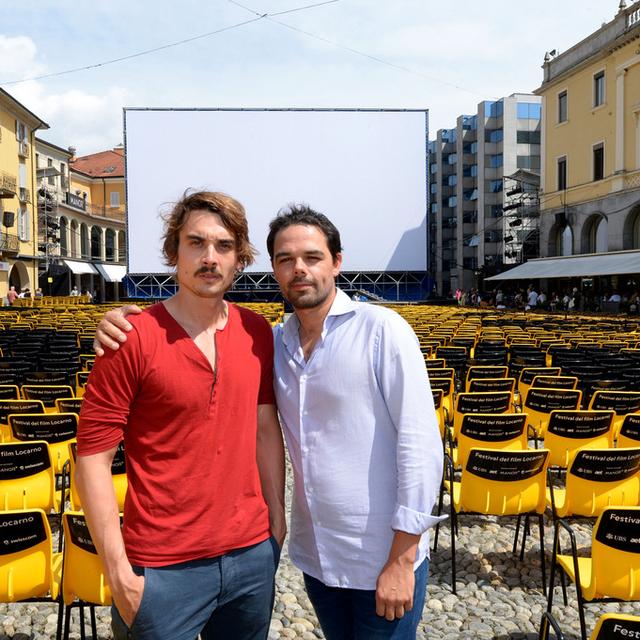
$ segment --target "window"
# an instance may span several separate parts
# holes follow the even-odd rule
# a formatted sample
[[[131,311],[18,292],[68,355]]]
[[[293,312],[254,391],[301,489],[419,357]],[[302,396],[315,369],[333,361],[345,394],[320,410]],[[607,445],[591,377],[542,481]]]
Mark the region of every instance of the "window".
[[[502,101],[498,101],[494,102],[486,101],[485,104],[485,117],[489,118],[500,117],[503,115],[503,110],[504,106]]]
[[[28,130],[25,124],[16,119],[16,139],[20,142],[28,142]]]
[[[537,120],[541,119],[541,104],[537,103],[517,103],[517,119],[532,119]]]
[[[600,72],[594,75],[594,85],[593,106],[596,107],[604,104],[605,98],[605,75],[604,71],[600,71]]]
[[[437,186],[438,186],[436,182],[432,182],[430,185],[430,190],[431,194],[436,194],[437,192]]]
[[[517,155],[517,166],[518,168],[531,170],[539,173],[540,167],[540,156],[536,155]]]
[[[562,230],[558,237],[558,255],[568,256],[573,254],[573,234],[570,226],[566,225]]]
[[[457,160],[457,154],[453,153],[447,157],[447,162],[449,165],[453,165],[456,164]]]
[[[110,207],[113,208],[118,208],[120,205],[120,196],[119,192],[115,191],[111,191],[113,192],[110,192]]]
[[[447,206],[452,208],[457,206],[457,198],[456,196],[452,196],[448,198]]]
[[[517,143],[522,144],[540,144],[541,140],[540,130],[529,131],[517,130]]]
[[[55,186],[55,176],[51,175],[48,175],[47,180],[48,184],[53,186],[54,184]],[[51,169],[53,169],[53,161],[50,157],[47,160],[47,167]]]
[[[601,142],[593,147],[593,180],[596,181],[602,180],[604,177],[604,146]]]
[[[489,184],[489,191],[493,193],[497,193],[502,191],[503,189],[503,183],[502,179],[497,179],[499,180],[491,180]]]
[[[557,160],[557,187],[558,191],[566,190],[567,186],[567,160],[565,155]]]
[[[503,129],[485,129],[485,142],[492,143],[499,142],[503,140]]]
[[[566,90],[558,94],[558,123],[566,122],[568,119],[568,95]]]
[[[30,240],[29,231],[29,212],[25,209],[18,209],[18,235],[20,240],[25,242]]]
[[[492,168],[498,168],[503,166],[503,155],[501,154],[494,154],[496,155],[491,155],[489,158],[489,167]]]
[[[430,172],[433,173],[437,173],[438,167],[437,163],[431,163],[430,168]]]
[[[451,174],[453,175],[448,176],[446,180],[447,180],[447,185],[451,187],[453,187],[457,185],[457,175],[455,174]]]

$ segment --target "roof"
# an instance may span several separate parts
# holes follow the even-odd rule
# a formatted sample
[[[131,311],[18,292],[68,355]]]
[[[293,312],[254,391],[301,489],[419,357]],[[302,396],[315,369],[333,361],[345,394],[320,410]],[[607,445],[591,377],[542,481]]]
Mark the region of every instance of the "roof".
[[[67,149],[61,147],[53,143],[47,141],[41,138],[36,136],[35,141],[36,139],[36,144],[42,145],[48,147],[64,154],[68,156],[68,157],[72,157],[72,154],[67,147]]]
[[[50,129],[49,125],[40,118],[17,100],[10,94],[4,90],[0,88],[0,99],[13,106],[17,111],[22,119],[32,119],[32,127],[35,123],[35,129]]]
[[[598,254],[585,254],[563,257],[545,258],[530,260],[523,264],[504,272],[486,279],[487,280],[507,280],[530,279],[583,277],[607,275],[635,274],[640,273],[640,250],[633,250]]]
[[[115,177],[124,178],[124,153],[123,149],[116,149],[96,153],[76,158],[69,163],[72,170],[77,171],[92,177],[115,178]]]

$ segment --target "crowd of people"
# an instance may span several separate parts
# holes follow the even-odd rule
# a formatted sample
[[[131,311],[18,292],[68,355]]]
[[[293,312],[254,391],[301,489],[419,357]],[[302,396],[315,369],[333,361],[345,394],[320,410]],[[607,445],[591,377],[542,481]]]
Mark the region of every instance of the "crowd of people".
[[[598,294],[590,290],[581,291],[577,286],[569,287],[563,290],[553,290],[548,293],[532,284],[525,289],[520,287],[506,288],[497,288],[486,291],[481,291],[475,288],[464,290],[458,288],[452,296],[460,306],[464,306],[529,311],[535,310],[554,311],[615,312],[640,313],[640,291],[636,289],[629,292],[623,292],[613,289]]]

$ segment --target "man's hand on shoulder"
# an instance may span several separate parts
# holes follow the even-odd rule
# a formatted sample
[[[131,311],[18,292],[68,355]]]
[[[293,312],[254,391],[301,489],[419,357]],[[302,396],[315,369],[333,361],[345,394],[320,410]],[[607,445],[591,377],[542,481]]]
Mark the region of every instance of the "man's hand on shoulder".
[[[133,327],[126,319],[127,315],[143,313],[137,305],[126,305],[115,309],[108,311],[103,317],[96,329],[96,334],[93,343],[93,349],[97,356],[105,355],[104,348],[115,350],[119,349],[120,344],[126,341],[126,332],[131,331]]]

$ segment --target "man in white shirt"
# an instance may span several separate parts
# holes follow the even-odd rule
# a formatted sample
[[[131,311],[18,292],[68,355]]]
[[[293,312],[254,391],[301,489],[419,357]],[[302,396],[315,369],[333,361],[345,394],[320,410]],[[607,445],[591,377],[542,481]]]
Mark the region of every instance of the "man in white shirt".
[[[271,222],[267,245],[277,282],[296,313],[275,330],[275,383],[276,397],[294,472],[294,484],[289,551],[292,561],[303,571],[307,590],[327,640],[413,639],[422,613],[427,580],[429,538],[427,530],[439,520],[431,515],[442,475],[442,448],[424,361],[414,332],[398,314],[384,307],[354,303],[334,285],[342,261],[339,231],[325,216],[301,206],[280,215]]]
[[[417,338],[407,323],[396,313],[384,307],[354,302],[334,284],[342,263],[340,233],[326,217],[302,205],[276,217],[271,224],[267,244],[276,279],[295,312],[275,333],[274,382],[277,402],[294,472],[294,484],[289,551],[292,561],[303,571],[307,590],[327,640],[414,640],[424,604],[428,574],[429,529],[440,519],[431,515],[442,477],[443,452],[428,377]],[[126,336],[103,320],[96,335],[105,346],[114,346]],[[106,318],[125,331],[128,325],[113,310]]]
[[[527,291],[527,303],[526,310],[532,309],[536,307],[538,302],[538,295],[532,285],[530,285]]]

